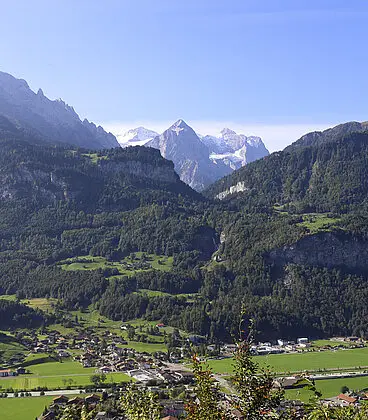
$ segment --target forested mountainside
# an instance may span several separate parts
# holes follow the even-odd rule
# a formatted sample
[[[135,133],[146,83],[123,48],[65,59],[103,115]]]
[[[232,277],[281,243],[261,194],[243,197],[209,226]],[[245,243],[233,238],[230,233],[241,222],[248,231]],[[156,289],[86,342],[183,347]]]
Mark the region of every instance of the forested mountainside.
[[[70,309],[93,305],[105,316],[126,321],[141,317],[166,323],[191,332],[208,335],[212,340],[229,340],[237,330],[239,310],[243,303],[255,319],[258,338],[293,337],[303,335],[318,337],[345,334],[367,335],[368,266],[366,262],[368,238],[367,187],[366,182],[368,133],[353,133],[330,142],[289,149],[248,165],[210,187],[203,197],[178,179],[172,163],[162,158],[156,149],[139,147],[96,151],[66,147],[50,147],[40,144],[27,133],[3,121],[1,134],[0,176],[1,180],[0,209],[0,294],[17,293],[19,297],[55,297]],[[239,183],[243,192],[225,195],[223,200],[215,199],[218,194]]]
[[[368,183],[367,172],[368,132],[354,132],[349,134],[338,137],[333,141],[328,141],[309,146],[300,147],[297,142],[283,151],[274,153],[268,157],[242,168],[212,185],[205,193],[206,197],[233,199],[240,202],[251,210],[278,204],[296,212],[321,212],[334,211],[345,212],[358,206],[366,205]],[[238,186],[238,190],[243,192],[239,194],[231,194],[231,189]]]
[[[312,132],[305,135],[285,149],[287,151],[297,148],[319,145],[324,143],[331,142],[341,139],[344,136],[353,132],[362,132],[367,131],[368,127],[368,122],[362,122],[352,121],[346,123],[340,124],[336,126],[325,130],[321,132]]]

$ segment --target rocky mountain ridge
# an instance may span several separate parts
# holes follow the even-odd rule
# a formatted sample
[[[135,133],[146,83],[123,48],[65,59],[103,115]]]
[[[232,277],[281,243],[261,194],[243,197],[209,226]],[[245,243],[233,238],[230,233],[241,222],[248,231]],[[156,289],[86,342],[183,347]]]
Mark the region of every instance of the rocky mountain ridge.
[[[103,128],[87,120],[81,121],[78,115],[73,108],[60,99],[54,101],[47,98],[41,89],[36,93],[31,90],[25,80],[17,79],[8,73],[0,72],[0,115],[7,118],[18,127],[30,131],[34,137],[36,136],[48,143],[64,143],[90,149],[101,149],[118,147],[119,145],[114,135],[110,133],[105,132]]]

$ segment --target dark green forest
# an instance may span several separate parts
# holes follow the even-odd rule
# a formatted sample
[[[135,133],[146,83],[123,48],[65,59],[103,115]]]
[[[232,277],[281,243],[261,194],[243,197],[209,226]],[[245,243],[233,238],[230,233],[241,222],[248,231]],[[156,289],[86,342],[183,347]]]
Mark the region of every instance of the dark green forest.
[[[330,142],[317,142],[279,152],[248,165],[219,181],[200,195],[178,179],[172,163],[162,158],[157,150],[140,147],[106,150],[96,152],[73,147],[41,144],[29,133],[19,130],[5,120],[0,120],[0,294],[16,294],[19,298],[52,297],[59,299],[69,309],[82,308],[92,304],[111,319],[127,321],[140,317],[151,320],[159,320],[190,332],[206,335],[213,341],[231,340],[237,329],[237,316],[243,303],[256,322],[256,337],[272,339],[301,336],[324,337],[341,334],[367,336],[368,265],[365,258],[368,240],[368,133],[360,132],[334,137]],[[80,256],[100,256],[111,262],[119,262],[137,251],[173,258],[172,268],[166,272],[155,268],[126,275],[112,270],[63,270],[61,264],[65,259]],[[247,190],[218,201],[216,195],[239,182],[245,183]],[[163,293],[141,293],[142,288]],[[24,320],[23,308],[19,307],[20,318]]]

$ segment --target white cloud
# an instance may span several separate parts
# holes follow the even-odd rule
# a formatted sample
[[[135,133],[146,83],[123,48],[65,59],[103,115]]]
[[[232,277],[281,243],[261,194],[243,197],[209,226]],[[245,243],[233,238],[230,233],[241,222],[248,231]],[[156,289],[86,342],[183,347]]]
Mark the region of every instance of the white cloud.
[[[228,121],[210,121],[186,120],[187,124],[191,126],[197,133],[204,135],[218,135],[222,129],[226,127],[248,136],[252,135],[261,137],[270,152],[281,150],[308,132],[324,130],[337,124],[337,122],[315,123],[301,123],[279,124],[243,123]],[[101,123],[105,130],[109,131],[116,135],[124,133],[130,129],[142,126],[160,133],[164,131],[174,123],[174,121],[137,121],[118,121]]]

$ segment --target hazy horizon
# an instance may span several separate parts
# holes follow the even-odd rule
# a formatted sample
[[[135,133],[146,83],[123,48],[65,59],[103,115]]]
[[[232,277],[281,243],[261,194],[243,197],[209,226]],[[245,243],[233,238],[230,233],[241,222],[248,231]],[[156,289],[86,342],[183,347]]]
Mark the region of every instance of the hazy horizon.
[[[314,131],[323,131],[345,121],[321,124],[290,124],[286,125],[268,124],[243,124],[230,121],[189,121],[184,118],[182,118],[188,125],[192,127],[197,134],[219,136],[222,129],[229,128],[233,130],[238,134],[243,134],[247,136],[257,136],[261,138],[270,153],[281,150],[295,141],[305,134]],[[176,120],[170,121],[138,121],[116,122],[98,122],[105,130],[110,132],[115,135],[123,134],[132,129],[143,127],[154,131],[160,134],[172,125]]]

